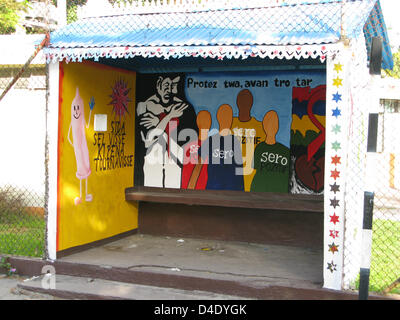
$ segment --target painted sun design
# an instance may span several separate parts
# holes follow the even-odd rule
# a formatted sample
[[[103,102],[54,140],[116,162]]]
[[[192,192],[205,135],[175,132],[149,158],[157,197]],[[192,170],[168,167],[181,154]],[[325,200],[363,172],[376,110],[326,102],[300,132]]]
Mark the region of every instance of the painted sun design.
[[[126,112],[127,113],[129,114],[128,107],[128,103],[132,101],[129,97],[129,93],[131,89],[130,87],[129,89],[127,83],[123,80],[121,79],[117,81],[112,89],[112,94],[110,95],[111,99],[111,102],[107,105],[113,105],[113,113],[121,119],[121,117],[125,117]]]

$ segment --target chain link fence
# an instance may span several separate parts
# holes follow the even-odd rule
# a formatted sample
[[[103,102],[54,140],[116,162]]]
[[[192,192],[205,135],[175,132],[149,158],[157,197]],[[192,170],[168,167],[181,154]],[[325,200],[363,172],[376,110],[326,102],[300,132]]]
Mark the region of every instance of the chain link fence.
[[[46,228],[45,219],[45,175],[45,148],[46,86],[45,65],[29,67],[0,102],[0,146],[3,151],[0,163],[1,178],[0,183],[0,254],[7,254],[40,257],[44,257],[45,233]],[[20,67],[16,65],[0,65],[0,89],[4,90]]]
[[[358,275],[361,258],[361,230],[363,214],[359,209],[363,207],[363,191],[374,192],[371,258],[369,288],[370,292],[381,294],[400,294],[400,218],[399,149],[400,141],[396,131],[396,125],[400,121],[399,112],[400,94],[398,99],[380,99],[375,99],[377,104],[372,112],[376,113],[376,109],[379,105],[378,140],[378,151],[366,153],[367,143],[369,114],[367,106],[369,102],[367,97],[360,97],[354,103],[352,127],[350,131],[351,150],[348,159],[348,183],[345,231],[346,235],[344,261],[344,285],[346,289],[358,289],[359,283]]]
[[[86,44],[75,41],[60,43],[60,47],[68,47],[72,42],[76,49],[88,49],[91,38],[103,33],[111,35],[146,28],[145,38],[129,38],[141,48],[141,41],[161,46],[202,46],[202,41],[213,46],[214,33],[203,33],[203,28],[214,26],[217,33],[223,30],[238,30],[242,32],[227,32],[224,45],[240,45],[242,40],[251,45],[257,45],[259,41],[275,44],[273,35],[281,36],[279,45],[297,45],[301,39],[308,41],[326,35],[325,41],[329,43],[329,35],[343,37],[362,34],[364,26],[357,25],[360,15],[368,14],[374,1],[368,0],[338,1],[327,1],[311,0],[306,3],[296,0],[277,1],[271,0],[246,2],[201,0],[137,1],[83,1],[70,1],[68,15],[70,23],[65,30],[73,30],[86,36]],[[359,71],[366,66],[359,63],[366,60],[368,52],[361,52],[353,62],[355,66],[352,71],[352,83],[359,83],[351,91],[352,104],[348,150],[346,186],[344,269],[343,273],[344,289],[356,289],[361,256],[361,238],[363,191],[375,191],[375,198],[370,291],[400,293],[396,280],[400,277],[400,161],[399,147],[400,143],[395,126],[399,121],[399,101],[382,100],[380,108],[380,151],[375,154],[367,154],[368,110],[362,107],[369,104],[368,97],[359,92],[367,89]],[[1,146],[4,152],[0,188],[0,253],[35,256],[43,256],[45,249],[45,127],[46,105],[46,68],[43,62],[29,66],[13,88],[0,103],[0,125]],[[39,20],[25,15],[24,23],[30,34],[56,29],[55,6],[58,1],[30,1],[44,8]],[[0,89],[3,90],[21,66],[16,63],[0,65]],[[182,33],[181,43],[171,43],[169,33],[183,26],[185,30],[195,32],[199,41],[193,42]],[[245,35],[247,31],[255,31],[264,37],[256,39]],[[128,46],[129,43],[108,43],[109,47]],[[63,36],[62,32],[56,30],[53,35],[55,39]],[[377,27],[383,21],[376,19],[372,27]],[[163,14],[148,17],[153,12],[162,12]],[[175,19],[171,19],[168,12],[174,12]],[[315,3],[325,3],[319,7],[310,5]],[[286,10],[278,10],[281,4],[286,6]],[[371,36],[369,32],[365,42],[369,43]],[[89,29],[93,25],[97,25],[99,29]],[[310,14],[312,9],[319,10]],[[172,52],[170,57],[177,58]],[[85,24],[91,21],[97,24]],[[104,38],[105,44],[110,39]],[[371,185],[374,190],[367,190]],[[352,34],[345,34],[350,30]]]
[[[400,139],[396,131],[400,118],[400,95],[398,99],[381,99],[379,112],[378,151],[376,154],[368,154],[370,162],[367,171],[368,177],[374,187],[375,198],[374,198],[373,231],[373,241],[371,263],[371,272],[370,289],[379,292],[400,294],[400,176],[400,164],[399,160],[400,154]]]
[[[11,89],[0,102],[0,146],[3,151],[0,163],[1,178],[0,183],[0,254],[5,254],[38,257],[44,257],[45,250],[45,145],[46,89],[46,69],[44,64],[29,66]],[[21,64],[0,65],[0,88],[2,92],[20,69]]]
[[[2,151],[0,159],[0,255],[39,257],[46,257],[45,248],[46,223],[45,176],[46,172],[45,157],[46,131],[46,64],[42,51],[29,64],[25,65],[43,39],[46,32],[54,28],[55,6],[49,1],[29,1],[25,4],[20,3],[21,10],[14,11],[18,18],[19,23],[7,29],[11,34],[0,35],[2,47],[0,54],[0,94],[6,93],[0,101],[0,147]]]
[[[28,188],[23,188],[7,184],[0,189],[0,253],[4,254],[35,257],[44,257],[45,243],[45,232],[46,228],[44,206],[44,200],[42,195]]]
[[[371,259],[369,287],[370,292],[381,294],[400,294],[400,202],[399,181],[400,169],[398,159],[400,141],[396,131],[396,124],[400,120],[399,113],[399,100],[393,99],[382,99],[387,95],[389,89],[395,82],[380,81],[373,80],[369,82],[369,75],[365,73],[365,67],[358,62],[366,58],[366,53],[358,52],[358,60],[353,58],[353,66],[351,72],[352,83],[356,85],[351,88],[350,97],[351,112],[348,133],[347,184],[346,189],[345,228],[343,284],[345,289],[359,289],[359,270],[362,258],[362,237],[364,192],[374,192]],[[377,152],[368,152],[369,115],[379,113],[377,144]]]

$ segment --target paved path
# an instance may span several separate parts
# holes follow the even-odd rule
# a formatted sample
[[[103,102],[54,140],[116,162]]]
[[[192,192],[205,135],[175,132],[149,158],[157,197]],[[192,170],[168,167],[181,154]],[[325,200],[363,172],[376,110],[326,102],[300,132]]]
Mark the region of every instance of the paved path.
[[[43,289],[42,284],[43,276],[33,278],[18,284],[18,289],[26,290],[39,293],[45,293],[51,291],[54,296],[61,297],[65,299],[92,300],[104,299],[109,300],[168,300],[248,300],[250,299],[238,296],[222,294],[196,290],[185,290],[144,285],[107,280],[95,278],[82,277],[63,275],[56,275],[53,289],[49,290]]]
[[[0,274],[0,300],[53,300],[58,299],[48,295],[40,294],[31,292],[17,288],[19,283],[23,283],[26,278],[21,277],[17,276],[8,277],[5,275]]]
[[[8,277],[4,275],[0,275],[0,300],[61,300],[57,296],[61,296],[66,299],[90,300],[95,299],[105,299],[142,300],[247,300],[246,298],[235,296],[211,293],[209,292],[193,291],[138,285],[98,279],[60,275],[57,276],[55,297],[45,294],[36,292],[32,289],[40,289],[42,277],[27,278],[18,276]]]

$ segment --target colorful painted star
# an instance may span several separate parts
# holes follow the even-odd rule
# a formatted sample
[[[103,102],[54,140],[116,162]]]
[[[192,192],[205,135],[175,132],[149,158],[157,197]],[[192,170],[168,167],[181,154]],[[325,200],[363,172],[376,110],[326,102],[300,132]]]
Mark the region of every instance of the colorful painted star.
[[[331,223],[334,223],[335,226],[337,222],[338,224],[339,222],[339,216],[337,216],[334,212],[333,216],[330,216],[331,219],[330,220]]]
[[[331,157],[332,161],[332,164],[335,165],[341,164],[341,157],[339,157],[336,155],[335,157]]]
[[[339,142],[335,141],[336,142],[332,143],[332,150],[333,148],[336,152],[341,149],[341,144]]]
[[[126,82],[122,79],[118,80],[118,82],[117,80],[112,88],[111,101],[107,104],[113,106],[113,108],[112,112],[121,119],[121,117],[125,118],[125,114],[129,114],[128,108],[128,104],[132,101],[129,97],[129,93],[132,89],[128,87],[128,83]]]
[[[333,86],[335,86],[339,88],[339,87],[343,85],[342,83],[343,79],[341,79],[338,77],[335,79],[333,79]]]
[[[340,200],[337,200],[336,197],[334,199],[330,199],[330,206],[335,207],[333,208],[337,209],[335,208],[340,206],[339,204]]]
[[[334,230],[330,230],[330,237],[334,239],[338,238],[339,236],[339,231]]]
[[[340,115],[341,117],[341,111],[337,106],[337,108],[332,110],[332,116],[336,117],[337,119]]]
[[[334,180],[338,179],[340,176],[340,172],[335,169],[334,171],[331,171],[331,177],[335,179]]]
[[[329,245],[329,252],[332,252],[334,255],[334,253],[339,251],[338,249],[339,245],[337,245],[334,243],[333,243]]]
[[[335,185],[330,185],[331,189],[331,192],[334,192],[336,194],[338,192],[340,192],[340,185],[337,185],[336,181],[334,184]]]
[[[332,273],[335,271],[337,271],[337,266],[333,261],[330,263],[328,263],[328,265],[327,269]]]
[[[336,125],[332,127],[332,132],[336,134],[340,133],[341,131],[341,127],[340,125]]]
[[[334,69],[338,74],[340,71],[342,71],[343,64],[342,66],[339,62],[338,64],[335,64]]]
[[[337,103],[340,101],[342,101],[342,95],[337,92],[336,94],[333,94],[333,99],[331,99]]]

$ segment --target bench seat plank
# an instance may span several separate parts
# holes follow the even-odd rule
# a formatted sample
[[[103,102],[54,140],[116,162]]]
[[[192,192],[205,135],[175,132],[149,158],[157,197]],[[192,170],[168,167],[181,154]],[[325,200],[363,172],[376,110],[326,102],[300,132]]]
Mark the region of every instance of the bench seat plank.
[[[131,187],[125,189],[125,199],[128,201],[141,201],[163,203],[172,203],[192,205],[217,206],[226,207],[234,207],[256,209],[267,209],[291,211],[314,212],[318,212],[323,213],[324,207],[323,196],[319,195],[304,195],[277,193],[255,192],[231,191],[209,190],[194,190],[176,189],[143,187]]]

